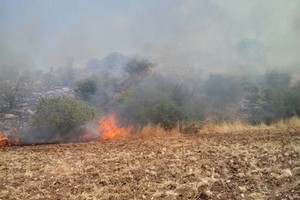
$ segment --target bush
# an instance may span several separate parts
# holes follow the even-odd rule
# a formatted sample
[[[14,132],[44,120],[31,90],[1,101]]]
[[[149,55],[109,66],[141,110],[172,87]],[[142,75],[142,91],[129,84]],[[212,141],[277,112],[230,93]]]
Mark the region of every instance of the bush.
[[[284,97],[284,104],[286,108],[285,117],[288,118],[295,116],[300,116],[300,81],[298,84],[292,87],[288,90],[287,91]]]
[[[155,124],[159,124],[164,128],[168,130],[169,129],[171,129],[175,127],[176,123],[185,119],[185,116],[183,112],[179,106],[175,104],[172,100],[165,100],[167,101],[163,101],[157,102],[157,104],[153,106],[152,115],[152,120]]]
[[[2,108],[2,109],[6,108],[10,109],[15,108],[16,105],[21,102],[22,99],[26,96],[28,96],[30,89],[30,78],[28,73],[23,72],[21,75],[17,75],[14,79],[3,81],[0,80],[0,103],[1,101],[0,108]]]
[[[200,121],[204,119],[204,108],[200,100],[195,98],[186,86],[167,79],[161,76],[154,75],[148,77],[126,92],[119,96],[116,107],[119,107],[122,118],[131,123],[142,126],[149,124],[159,125],[165,129],[173,129],[178,121],[180,123],[188,121],[186,120]]]
[[[154,65],[154,64],[148,61],[149,60],[139,59],[134,58],[127,62],[126,67],[126,71],[131,75],[144,75],[148,74],[152,67],[153,69]]]
[[[97,85],[95,80],[91,79],[84,79],[86,80],[82,80],[78,82],[77,82],[75,91],[78,96],[84,100],[90,100],[93,94],[94,96],[97,90]]]
[[[33,124],[34,126],[50,128],[56,131],[61,135],[66,134],[78,127],[92,120],[100,117],[100,113],[98,109],[84,102],[71,99],[64,97],[62,98],[40,99],[37,112]]]
[[[185,114],[179,106],[174,103],[171,99],[167,99],[161,98],[163,99],[157,99],[152,101],[150,100],[147,102],[142,102],[136,99],[132,100],[132,102],[128,102],[124,111],[123,116],[130,120],[134,123],[138,125],[144,126],[148,124],[154,124],[159,125],[165,129],[171,129],[175,127],[176,123],[186,119]]]
[[[248,87],[248,94],[245,98],[243,111],[247,114],[250,122],[255,124],[264,122],[262,123],[270,124],[279,120],[282,119],[300,115],[300,99],[299,86],[297,85],[292,87],[290,84],[291,79],[290,75],[281,73],[272,72],[270,73],[266,73],[262,78],[262,84],[256,86]]]
[[[238,81],[233,77],[228,76],[219,74],[214,74],[209,76],[209,77],[204,84],[204,88],[203,88],[205,93],[209,98],[214,107],[221,109],[223,109],[230,104],[235,104],[241,99],[242,95],[242,91]]]

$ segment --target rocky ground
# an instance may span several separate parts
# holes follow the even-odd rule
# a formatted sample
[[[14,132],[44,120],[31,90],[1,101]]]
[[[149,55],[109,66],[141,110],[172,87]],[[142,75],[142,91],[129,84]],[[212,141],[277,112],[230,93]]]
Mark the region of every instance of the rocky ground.
[[[0,149],[0,199],[6,200],[13,199],[300,199],[300,131],[266,130],[237,133],[223,134],[211,134],[144,138],[115,141],[80,144],[70,144],[8,147]]]
[[[2,111],[0,107],[0,135],[1,137],[1,132],[6,131],[10,131],[15,130],[18,132],[24,131],[31,123],[34,116],[36,112],[38,103],[41,98],[57,98],[65,96],[69,97],[74,98],[75,95],[73,90],[71,88],[67,87],[57,87],[52,90],[51,90],[44,92],[32,92],[32,94],[28,94],[27,93],[26,98],[22,99],[22,102],[17,103],[14,107],[15,108],[8,109],[10,108],[5,108],[4,107]]]

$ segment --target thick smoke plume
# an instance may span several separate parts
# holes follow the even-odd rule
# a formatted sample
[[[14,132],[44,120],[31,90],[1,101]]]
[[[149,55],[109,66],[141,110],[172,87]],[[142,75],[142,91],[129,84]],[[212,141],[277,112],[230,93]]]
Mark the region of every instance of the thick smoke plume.
[[[74,66],[83,67],[90,58],[100,58],[111,52],[119,52],[126,55],[137,54],[169,67],[188,68],[193,67],[200,68],[206,71],[247,71],[254,68],[258,71],[273,68],[288,68],[292,70],[299,64],[300,43],[298,39],[299,33],[299,16],[300,2],[296,0],[284,2],[280,0],[268,1],[255,0],[251,1],[241,1],[231,0],[224,2],[214,0],[160,1],[128,1],[124,0],[94,1],[72,1],[68,0],[40,1],[31,0],[24,2],[12,0],[1,0],[0,9],[0,47],[1,65],[17,65],[21,68],[28,67],[34,67],[39,68],[63,66],[72,58]]]

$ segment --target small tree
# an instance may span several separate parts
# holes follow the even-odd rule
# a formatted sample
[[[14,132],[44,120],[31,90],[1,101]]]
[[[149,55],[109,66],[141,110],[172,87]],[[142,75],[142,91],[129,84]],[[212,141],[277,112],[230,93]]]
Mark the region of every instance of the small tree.
[[[271,72],[265,74],[262,78],[261,84],[256,86],[248,87],[247,91],[248,93],[245,98],[243,111],[249,116],[248,119],[253,123],[264,123],[269,124],[273,122],[287,117],[291,117],[300,114],[300,102],[299,104],[300,97],[299,92],[299,88],[290,86],[290,82],[291,78],[290,75],[281,73]]]
[[[183,84],[176,84],[176,81],[165,79],[164,77],[157,75],[152,75],[137,84],[132,88],[119,96],[116,107],[119,107],[119,110],[124,117],[123,118],[131,122],[141,126],[149,124],[159,124],[166,129],[173,129],[177,122],[182,123],[188,120],[199,121],[203,120],[204,116],[204,108],[201,102],[192,95],[188,88]]]
[[[284,97],[284,104],[286,108],[285,117],[287,117],[300,116],[300,81],[298,84],[290,88],[286,93]]]
[[[10,109],[16,106],[17,102],[19,102],[27,93],[29,89],[29,77],[27,73],[23,72],[21,75],[14,79],[2,81],[0,83],[0,98],[3,103],[4,107],[8,107]]]
[[[240,98],[242,93],[241,88],[238,83],[233,77],[217,74],[213,75],[210,75],[208,79],[205,83],[204,86],[204,90],[205,94],[209,97],[214,107],[216,107],[220,109],[224,109],[227,105],[237,103]]]
[[[52,129],[56,131],[63,136],[63,135],[67,134],[72,130],[92,120],[100,117],[100,113],[98,109],[84,102],[75,100],[68,98],[64,97],[60,98],[47,99],[43,98],[39,100],[38,109],[36,115],[34,119],[33,125],[39,127],[44,127]]]
[[[127,74],[134,75],[147,75],[151,69],[152,68],[154,67],[154,64],[147,60],[143,59],[138,59],[134,58],[127,62],[125,70],[129,73]]]
[[[263,77],[263,83],[264,87],[275,90],[282,91],[286,89],[290,86],[291,81],[291,77],[289,74],[285,73],[271,72],[267,72]]]
[[[90,78],[91,79],[87,79],[83,80],[77,82],[75,91],[78,96],[84,100],[90,100],[93,95],[97,92],[97,85],[96,81]]]

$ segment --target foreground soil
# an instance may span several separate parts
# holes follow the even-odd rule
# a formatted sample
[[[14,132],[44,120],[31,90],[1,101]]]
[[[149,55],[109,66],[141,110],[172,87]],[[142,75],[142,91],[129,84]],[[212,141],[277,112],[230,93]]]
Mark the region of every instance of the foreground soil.
[[[127,139],[119,141],[103,142],[80,144],[66,144],[14,147],[0,148],[0,199],[6,200],[11,199],[300,199],[300,132],[293,130],[267,130],[265,131],[251,131],[239,133],[158,137]]]

